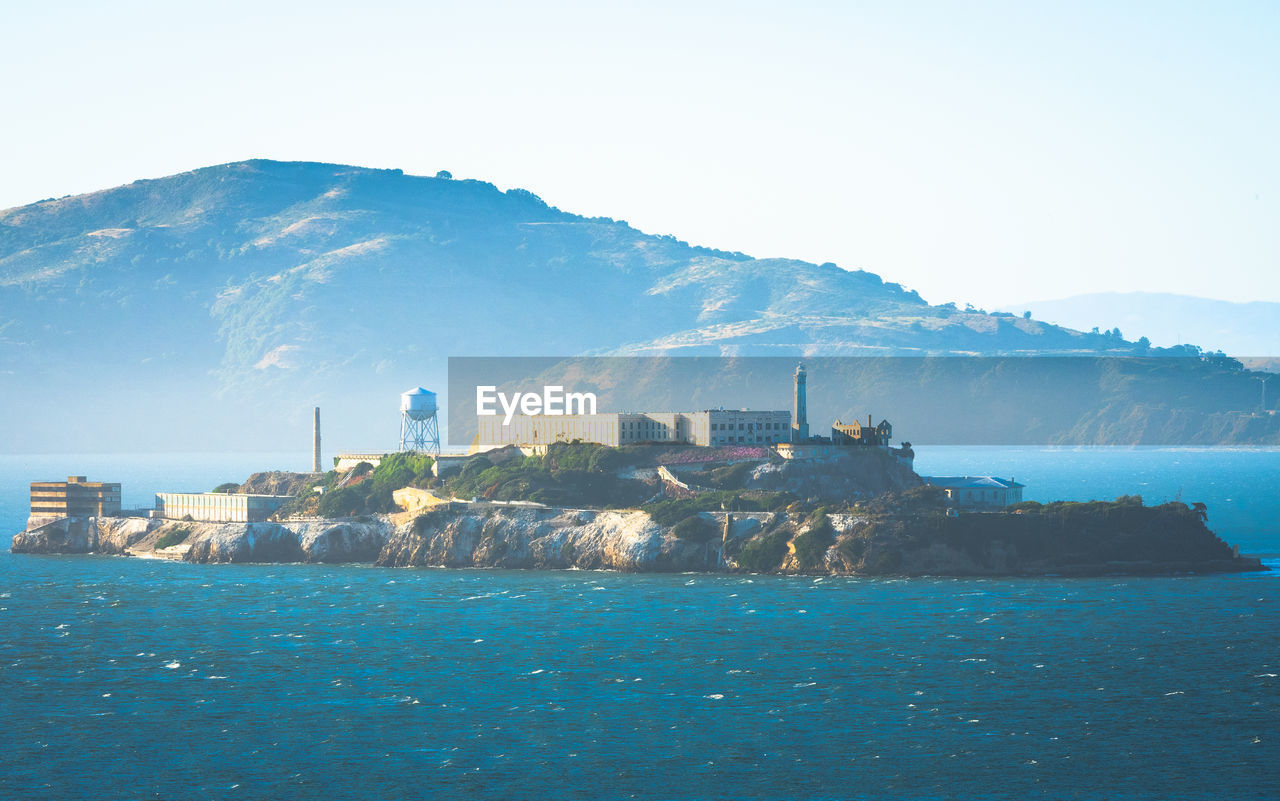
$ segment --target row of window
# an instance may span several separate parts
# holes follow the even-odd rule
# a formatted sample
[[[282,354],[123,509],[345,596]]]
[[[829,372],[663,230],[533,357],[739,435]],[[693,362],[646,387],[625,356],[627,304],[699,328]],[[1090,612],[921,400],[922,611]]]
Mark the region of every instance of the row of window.
[[[771,422],[759,423],[759,430],[783,430],[785,426],[781,423]],[[734,424],[730,423],[711,423],[711,430],[715,431],[720,430],[734,430]],[[757,423],[740,423],[737,424],[737,430],[743,430],[752,431],[756,430]]]
[[[41,490],[34,489],[30,491],[31,497],[54,498],[64,498],[69,497],[78,498],[119,497],[121,491],[75,491],[68,493],[67,491]]]
[[[759,437],[738,435],[736,438],[736,443],[757,442],[769,444],[786,441],[781,437],[776,437],[773,435],[766,435]],[[732,434],[725,436],[717,436],[711,438],[711,444],[730,444],[735,443],[735,438]]]

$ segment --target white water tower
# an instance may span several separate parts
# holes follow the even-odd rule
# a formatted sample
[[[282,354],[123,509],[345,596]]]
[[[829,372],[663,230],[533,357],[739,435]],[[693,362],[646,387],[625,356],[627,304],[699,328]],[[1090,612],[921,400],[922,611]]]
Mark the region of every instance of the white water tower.
[[[401,394],[401,402],[400,406],[402,418],[399,450],[432,453],[438,455],[440,451],[440,446],[437,415],[438,408],[436,394],[421,387],[417,387]]]

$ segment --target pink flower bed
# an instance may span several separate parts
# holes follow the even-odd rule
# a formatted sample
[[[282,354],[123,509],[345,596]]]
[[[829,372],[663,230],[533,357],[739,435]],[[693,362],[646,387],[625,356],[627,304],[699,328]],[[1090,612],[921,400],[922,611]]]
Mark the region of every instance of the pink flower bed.
[[[771,453],[770,449],[757,446],[721,446],[717,447],[688,447],[677,449],[658,449],[649,461],[655,465],[686,465],[754,459],[768,459]]]

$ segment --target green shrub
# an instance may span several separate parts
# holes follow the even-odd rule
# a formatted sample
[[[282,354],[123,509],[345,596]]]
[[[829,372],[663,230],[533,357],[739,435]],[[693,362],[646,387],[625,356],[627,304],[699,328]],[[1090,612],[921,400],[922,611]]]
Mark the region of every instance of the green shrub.
[[[759,506],[758,511],[781,511],[795,501],[795,496],[788,492],[782,491],[776,492],[764,492],[756,496],[756,502]]]
[[[653,520],[664,527],[674,525],[683,519],[699,512],[724,510],[733,511],[771,511],[790,502],[794,496],[784,492],[762,493],[749,493],[717,491],[700,493],[691,498],[664,499],[642,505],[641,509],[650,515]]]
[[[157,549],[166,548],[184,542],[191,534],[191,528],[187,526],[174,526],[163,533],[157,540],[154,547]]]
[[[312,477],[299,488],[297,495],[278,510],[273,517],[277,519],[298,515],[304,516],[318,514],[317,509],[321,496],[315,489],[319,488],[329,492],[336,486],[342,475],[333,470],[324,474]]]
[[[1016,512],[1016,511],[1029,512],[1039,512],[1042,508],[1042,504],[1038,501],[1028,500],[1010,504],[1005,507],[1005,511]]]
[[[879,574],[892,573],[899,569],[902,559],[902,554],[896,549],[892,550],[886,549],[881,550],[870,557],[867,569],[868,573]]]
[[[760,535],[748,542],[734,558],[740,567],[753,572],[769,572],[778,568],[787,552],[787,535],[785,529],[775,529],[774,531]]]
[[[353,486],[329,491],[322,495],[317,510],[318,514],[322,517],[334,518],[354,516],[365,512],[369,481]]]
[[[724,490],[730,490],[741,489],[744,485],[749,474],[755,465],[750,463],[743,462],[737,464],[716,468],[711,471],[709,481],[712,487]]]
[[[493,466],[489,459],[482,455],[476,455],[465,462],[459,474],[459,479],[471,479],[477,476],[485,470]]]
[[[239,489],[240,485],[234,482],[226,482],[219,485],[212,490],[213,493],[218,493],[222,494],[227,493],[236,493]]]
[[[351,516],[363,513],[384,513],[396,510],[393,498],[394,491],[409,486],[420,486],[429,482],[432,477],[431,469],[434,461],[431,457],[415,453],[401,452],[386,455],[375,469],[367,463],[358,464],[347,476],[357,478],[365,474],[369,477],[357,483],[340,489],[331,489],[322,496],[317,511],[322,516]]]
[[[625,465],[625,459],[619,449],[599,444],[576,441],[568,443],[558,442],[548,446],[546,455],[542,457],[544,466],[554,472],[568,470],[610,474],[615,473]]]
[[[615,473],[625,466],[623,456],[616,448],[602,447],[592,453],[588,465],[589,471],[597,473]]]
[[[696,543],[704,543],[710,541],[715,536],[715,530],[713,526],[698,515],[694,514],[681,520],[673,526],[672,531],[678,539]]]
[[[795,549],[797,560],[803,570],[814,570],[824,565],[826,552],[835,541],[835,534],[824,509],[819,507],[810,518],[810,526],[807,531],[795,537],[792,543]]]
[[[849,536],[839,540],[837,547],[838,551],[850,565],[857,565],[866,553],[867,544],[867,540],[860,537],[853,536]]]
[[[641,508],[658,524],[665,527],[673,526],[681,521],[702,511],[710,511],[719,507],[718,500],[708,494],[690,498],[666,499],[643,505]]]
[[[546,453],[542,458],[544,466],[553,471],[568,470],[576,470],[585,471],[590,468],[591,459],[595,452],[605,446],[576,441],[568,443],[559,442],[548,445]]]

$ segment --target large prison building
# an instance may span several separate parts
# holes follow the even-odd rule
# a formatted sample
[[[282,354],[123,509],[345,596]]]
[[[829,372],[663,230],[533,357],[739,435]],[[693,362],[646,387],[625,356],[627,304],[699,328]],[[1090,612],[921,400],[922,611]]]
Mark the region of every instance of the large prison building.
[[[710,446],[737,444],[770,445],[791,441],[791,413],[787,411],[761,411],[716,409],[697,412],[608,413],[588,415],[517,415],[506,426],[502,415],[478,416],[478,442],[484,448],[508,446],[543,446],[557,442],[579,441],[615,446],[648,443],[665,443]]]

